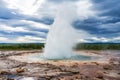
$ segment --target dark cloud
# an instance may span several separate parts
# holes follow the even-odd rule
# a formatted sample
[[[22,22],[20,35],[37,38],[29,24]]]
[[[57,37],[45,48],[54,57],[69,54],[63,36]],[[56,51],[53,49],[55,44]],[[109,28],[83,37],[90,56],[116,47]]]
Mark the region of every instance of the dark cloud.
[[[0,31],[0,35],[7,35],[5,36],[9,38],[12,37],[18,37],[16,36],[20,37],[18,36],[24,36],[28,35],[33,36],[44,38],[46,38],[46,35],[40,35],[35,33],[23,32],[11,32],[11,33],[4,31]]]
[[[99,15],[104,16],[109,16],[114,17],[112,16],[116,17],[120,17],[120,13],[119,8],[120,10],[120,3],[119,5],[120,1],[118,0],[92,0],[95,6],[96,10],[99,10],[103,12]]]
[[[30,17],[25,20],[30,20],[36,22],[43,23],[49,25],[53,24],[54,20],[54,19],[49,17],[37,18],[34,17]]]
[[[120,32],[120,26],[119,28],[120,24],[118,23],[115,24],[113,21],[105,21],[107,22],[100,20],[90,19],[86,19],[88,20],[80,21],[79,20],[75,21],[72,25],[74,26],[74,28],[79,30],[80,29],[81,29],[88,32],[93,35],[99,36],[103,36],[107,37],[112,36],[110,37],[115,36],[119,36],[120,34],[116,34]]]
[[[98,17],[89,17],[86,19],[82,21],[81,20],[77,20],[72,23],[73,27],[78,30],[82,30],[81,29],[87,32],[100,38],[100,37],[104,37],[109,38],[116,37],[120,36],[120,4],[119,6],[120,0],[91,0],[93,4],[93,10],[98,11],[97,16]],[[48,33],[48,29],[40,28],[34,28],[34,25],[33,27],[32,22],[49,25],[52,25],[54,21],[54,18],[51,16],[47,16],[47,18],[44,14],[42,17],[30,15],[26,15],[21,13],[18,11],[17,10],[8,8],[8,6],[6,2],[3,1],[5,0],[0,0],[0,25],[2,24],[13,27],[22,27],[27,28],[28,31],[39,32],[47,34]],[[11,32],[3,31],[1,28],[0,31],[0,35],[2,35],[9,38],[9,39],[15,37],[24,36],[28,35],[33,36],[44,38],[46,38],[46,35],[39,34],[39,35],[35,33],[29,32],[14,32],[16,31]],[[50,2],[52,2],[52,5],[60,4],[64,2],[70,2],[81,1],[79,0],[45,0],[49,3]],[[92,42],[92,40],[90,38],[88,41]],[[51,9],[49,11],[49,8],[47,13],[49,14],[49,12]],[[23,21],[23,22],[21,21],[22,19]],[[31,21],[31,23],[28,22]],[[80,6],[83,7],[85,6]],[[43,9],[44,11],[44,8]]]
[[[119,6],[120,1],[118,0],[90,0],[93,2],[94,6],[94,10],[98,11],[99,13],[98,12],[98,17],[96,18],[89,18],[83,21],[78,20],[73,23],[74,27],[77,29],[81,29],[86,31],[90,33],[91,34],[95,34],[93,35],[104,37],[102,36],[109,37],[118,36],[120,35],[119,31],[120,33],[120,10],[119,12],[120,8],[120,4]]]
[[[3,0],[0,0],[0,19],[21,19],[23,15],[20,14],[16,11],[18,10],[8,8],[7,6],[7,2],[6,4]]]

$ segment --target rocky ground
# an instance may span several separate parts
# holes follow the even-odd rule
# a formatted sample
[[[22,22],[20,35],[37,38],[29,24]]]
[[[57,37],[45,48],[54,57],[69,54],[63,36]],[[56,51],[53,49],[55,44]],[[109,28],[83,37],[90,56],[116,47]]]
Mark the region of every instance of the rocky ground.
[[[29,63],[25,61],[20,62],[22,61],[11,59],[8,57],[13,56],[17,56],[27,54],[31,54],[38,53],[41,51],[37,50],[33,50],[29,51],[0,51],[0,80],[120,80],[120,50],[116,51],[81,51],[88,55],[95,55],[93,56],[99,55],[97,56],[102,55],[106,57],[107,59],[108,57],[107,61],[55,61],[57,60],[42,62],[31,62]],[[78,53],[80,52],[78,51],[77,51]]]

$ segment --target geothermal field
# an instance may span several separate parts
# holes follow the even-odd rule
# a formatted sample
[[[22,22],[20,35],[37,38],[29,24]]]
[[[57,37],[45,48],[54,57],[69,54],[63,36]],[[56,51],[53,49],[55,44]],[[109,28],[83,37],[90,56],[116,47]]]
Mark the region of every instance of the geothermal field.
[[[0,0],[0,80],[120,80],[120,14],[119,10],[120,6],[120,0],[8,0]]]
[[[40,50],[27,50],[7,51],[1,50],[0,53],[0,80],[119,80],[120,78],[120,51],[118,50],[86,50],[74,51],[74,54],[77,55],[82,55],[81,57],[79,56],[72,59],[55,59],[50,60],[48,59],[43,59],[40,55],[44,53]]]

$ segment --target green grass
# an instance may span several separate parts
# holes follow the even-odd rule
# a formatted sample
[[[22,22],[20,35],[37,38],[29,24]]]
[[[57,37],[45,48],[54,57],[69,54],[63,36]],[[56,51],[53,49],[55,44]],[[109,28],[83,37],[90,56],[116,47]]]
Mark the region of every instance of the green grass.
[[[80,44],[81,43],[77,44],[74,48],[77,50],[120,50],[120,43],[82,43]]]
[[[82,43],[80,44],[81,43],[77,44],[74,48],[76,50],[120,50],[120,43]],[[5,44],[0,44],[0,50],[31,50],[38,49],[39,50],[43,48],[44,47],[44,43],[19,43],[13,44],[9,43],[11,44],[7,43]]]
[[[18,43],[14,44],[9,43],[11,44],[7,43],[5,44],[0,44],[0,50],[30,50],[37,49],[41,49],[45,46],[44,45],[43,43],[19,43],[17,44]]]

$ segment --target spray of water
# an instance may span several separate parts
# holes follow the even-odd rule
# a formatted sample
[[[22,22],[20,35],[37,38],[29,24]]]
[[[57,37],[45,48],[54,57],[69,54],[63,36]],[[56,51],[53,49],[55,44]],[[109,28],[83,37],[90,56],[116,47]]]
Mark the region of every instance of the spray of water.
[[[71,26],[73,25],[71,25],[73,21],[75,21],[76,18],[77,20],[77,13],[76,6],[72,4],[66,3],[68,4],[62,4],[64,5],[60,6],[58,11],[56,15],[55,21],[54,21],[53,25],[52,25],[47,37],[46,45],[45,46],[44,57],[48,59],[60,59],[69,58],[73,55],[72,52],[72,48],[76,41],[75,41],[78,34],[76,36],[76,30]],[[84,34],[84,33],[82,30],[81,32],[82,33],[81,36],[83,39],[82,34]],[[80,32],[80,30],[78,31]]]
[[[75,6],[71,5],[62,6],[64,5],[62,5],[57,13],[55,20],[55,21],[51,27],[51,28],[47,37],[47,41],[45,47],[44,56],[49,59],[56,59],[67,58],[71,56],[72,50],[72,46],[74,45],[75,37],[74,39],[75,35],[75,32],[72,26],[71,25],[72,21],[77,17],[75,17],[76,13],[75,10]]]

